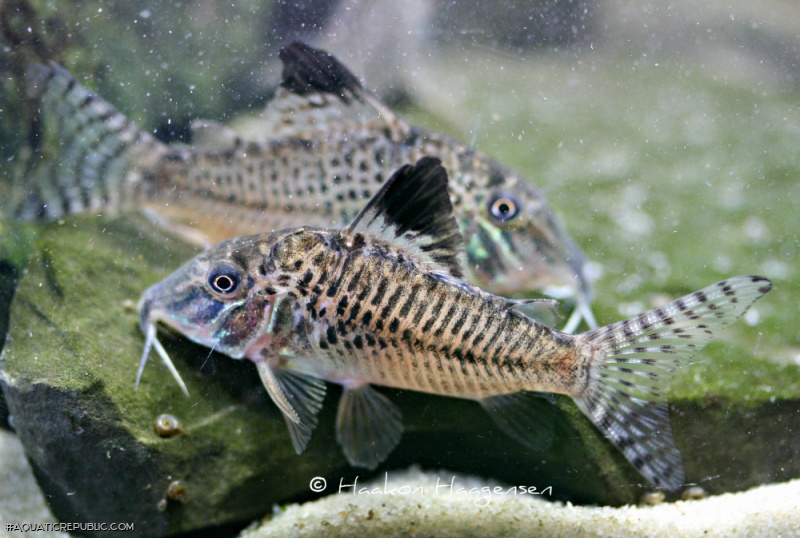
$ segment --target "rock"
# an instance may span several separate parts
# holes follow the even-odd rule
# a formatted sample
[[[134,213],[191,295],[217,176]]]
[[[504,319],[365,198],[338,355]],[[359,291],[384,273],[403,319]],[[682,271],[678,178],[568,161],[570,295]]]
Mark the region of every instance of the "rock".
[[[413,468],[359,484],[357,490],[347,487],[335,493],[317,501],[279,508],[261,524],[242,533],[241,538],[274,538],[308,536],[347,537],[351,536],[370,537],[409,535],[448,537],[468,536],[477,537],[524,537],[542,534],[553,537],[590,536],[635,536],[664,537],[749,536],[753,537],[800,536],[800,480],[760,487],[749,491],[699,500],[665,503],[651,507],[587,507],[544,502],[541,497],[524,494],[520,488],[446,471],[426,472]]]
[[[11,304],[16,291],[17,285],[21,271],[27,264],[28,253],[33,239],[34,228],[17,223],[14,227],[0,220],[0,358],[2,353],[10,323],[10,316]],[[0,391],[0,428],[8,428],[8,409],[2,391]]]
[[[4,346],[9,324],[11,302],[16,289],[17,280],[19,275],[18,269],[6,259],[0,259],[0,354]],[[8,427],[8,410],[2,392],[0,392],[0,427]]]

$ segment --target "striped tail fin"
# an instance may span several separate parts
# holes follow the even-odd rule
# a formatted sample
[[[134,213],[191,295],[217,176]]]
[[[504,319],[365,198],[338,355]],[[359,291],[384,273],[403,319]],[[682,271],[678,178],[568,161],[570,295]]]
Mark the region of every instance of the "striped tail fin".
[[[741,317],[752,304],[771,289],[771,281],[760,276],[739,276],[715,284],[666,305],[618,323],[585,333],[580,338],[590,341],[594,360],[590,370],[590,378],[585,394],[576,398],[577,405],[613,443],[648,481],[656,487],[673,491],[683,485],[684,475],[682,459],[674,443],[669,422],[666,392],[677,368],[688,364],[691,357],[708,343],[720,329]]]
[[[138,127],[107,102],[80,85],[72,75],[52,61],[49,65],[34,65],[28,70],[27,81],[31,97],[39,101],[40,115],[44,121],[45,135],[40,148],[33,154],[22,179],[17,181],[12,211],[13,216],[20,220],[47,220],[75,213],[100,210],[112,211],[129,207],[135,198],[152,187],[153,176],[163,156],[174,151]]]

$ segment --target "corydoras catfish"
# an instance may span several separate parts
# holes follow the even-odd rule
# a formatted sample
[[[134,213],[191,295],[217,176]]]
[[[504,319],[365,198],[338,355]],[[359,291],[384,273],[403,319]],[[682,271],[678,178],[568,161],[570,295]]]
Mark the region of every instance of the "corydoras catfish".
[[[111,213],[141,206],[176,232],[200,244],[297,225],[341,227],[349,223],[394,170],[427,155],[440,158],[451,175],[449,192],[459,227],[466,240],[463,263],[468,281],[498,294],[539,291],[556,298],[575,297],[577,307],[567,324],[572,329],[584,318],[590,327],[596,327],[589,305],[591,297],[584,256],[557,221],[541,193],[527,181],[485,155],[442,134],[413,127],[362,87],[358,79],[331,55],[298,42],[282,49],[283,73],[281,87],[261,116],[267,140],[245,141],[229,128],[213,122],[198,121],[193,125],[192,148],[164,144],[134,124],[103,99],[82,87],[70,74],[55,64],[33,68],[28,79],[32,95],[40,99],[40,107],[55,143],[34,156],[11,211],[21,220],[51,219],[82,211]]]
[[[436,159],[423,158],[415,165],[402,166],[348,226],[341,230],[301,227],[227,240],[199,255],[163,281],[146,290],[139,303],[140,325],[147,337],[136,386],[152,345],[184,386],[155,335],[158,321],[199,343],[235,358],[252,359],[270,396],[283,413],[295,450],[302,453],[316,424],[328,381],[343,385],[335,432],[350,464],[374,469],[397,446],[403,429],[399,409],[371,385],[400,388],[479,401],[502,430],[531,448],[541,448],[529,402],[531,392],[569,394],[581,409],[653,486],[675,490],[685,479],[680,455],[672,440],[665,395],[674,371],[705,345],[719,329],[740,317],[754,301],[772,289],[769,279],[740,275],[624,321],[575,336],[557,331],[524,315],[531,301],[516,301],[493,295],[463,281],[459,251],[463,246],[447,191],[447,174]]]

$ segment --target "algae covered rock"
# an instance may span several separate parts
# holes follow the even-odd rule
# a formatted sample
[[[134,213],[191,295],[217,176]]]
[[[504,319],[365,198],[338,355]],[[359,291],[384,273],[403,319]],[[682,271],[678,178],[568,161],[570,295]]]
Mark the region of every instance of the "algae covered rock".
[[[211,360],[197,376],[185,375],[193,397],[185,398],[164,369],[153,363],[145,372],[141,388],[134,391],[134,377],[142,344],[132,303],[146,283],[154,281],[192,254],[192,250],[161,236],[144,234],[135,222],[85,218],[45,227],[31,247],[32,258],[22,277],[12,310],[11,328],[2,357],[2,387],[17,432],[54,513],[63,521],[134,522],[139,535],[161,535],[254,517],[272,502],[305,491],[309,476],[329,471],[331,458],[312,448],[308,456],[298,460],[285,437],[285,426],[264,395],[250,364]],[[161,437],[154,431],[157,417],[168,412],[180,421],[181,436]],[[208,358],[205,349],[169,347],[178,356],[193,356],[195,369]]]
[[[19,269],[7,260],[0,260],[0,353],[4,345],[9,324],[11,302],[15,291],[19,273]],[[7,427],[8,414],[8,410],[1,392],[0,393],[0,427]]]

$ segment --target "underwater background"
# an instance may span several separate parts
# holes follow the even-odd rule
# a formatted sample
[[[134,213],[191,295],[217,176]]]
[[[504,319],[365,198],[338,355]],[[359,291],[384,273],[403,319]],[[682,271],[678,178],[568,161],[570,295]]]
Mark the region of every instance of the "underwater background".
[[[712,495],[800,477],[800,281],[798,274],[800,179],[800,7],[788,2],[641,3],[632,1],[475,3],[418,0],[404,4],[352,2],[68,2],[19,0],[0,3],[3,48],[0,52],[0,197],[6,200],[27,154],[58,141],[38,139],[35,111],[21,79],[28,63],[55,60],[137,123],[167,142],[188,142],[188,122],[200,117],[230,124],[252,138],[262,137],[256,117],[279,80],[278,48],[299,37],[333,53],[412,124],[451,134],[516,170],[546,192],[551,207],[588,258],[595,281],[593,310],[600,325],[612,323],[735,274],[759,274],[772,279],[775,289],[675,376],[669,396],[673,430],[691,481]],[[195,253],[135,213],[111,219],[87,215],[43,225],[0,221],[0,332],[8,334],[2,351],[3,391],[22,378],[28,385],[13,392],[18,411],[11,420],[55,515],[64,521],[118,514],[140,522],[142,535],[161,535],[216,526],[244,524],[269,512],[272,504],[317,498],[307,487],[312,476],[326,476],[330,484],[358,475],[345,464],[334,441],[332,401],[327,402],[309,451],[299,458],[291,449],[278,413],[263,393],[253,367],[207,353],[175,336],[164,341],[182,371],[200,372],[186,381],[195,399],[185,400],[161,366],[149,368],[138,393],[132,387],[142,343],[131,301]],[[553,489],[553,500],[616,505],[635,502],[650,489],[565,397],[556,399],[557,441],[548,453],[533,455],[504,436],[471,403],[400,392],[392,394],[407,418],[407,436],[380,472],[418,465]],[[161,439],[152,425],[162,412],[179,417],[190,434]],[[75,491],[107,493],[100,505]],[[96,410],[114,411],[97,422]]]

